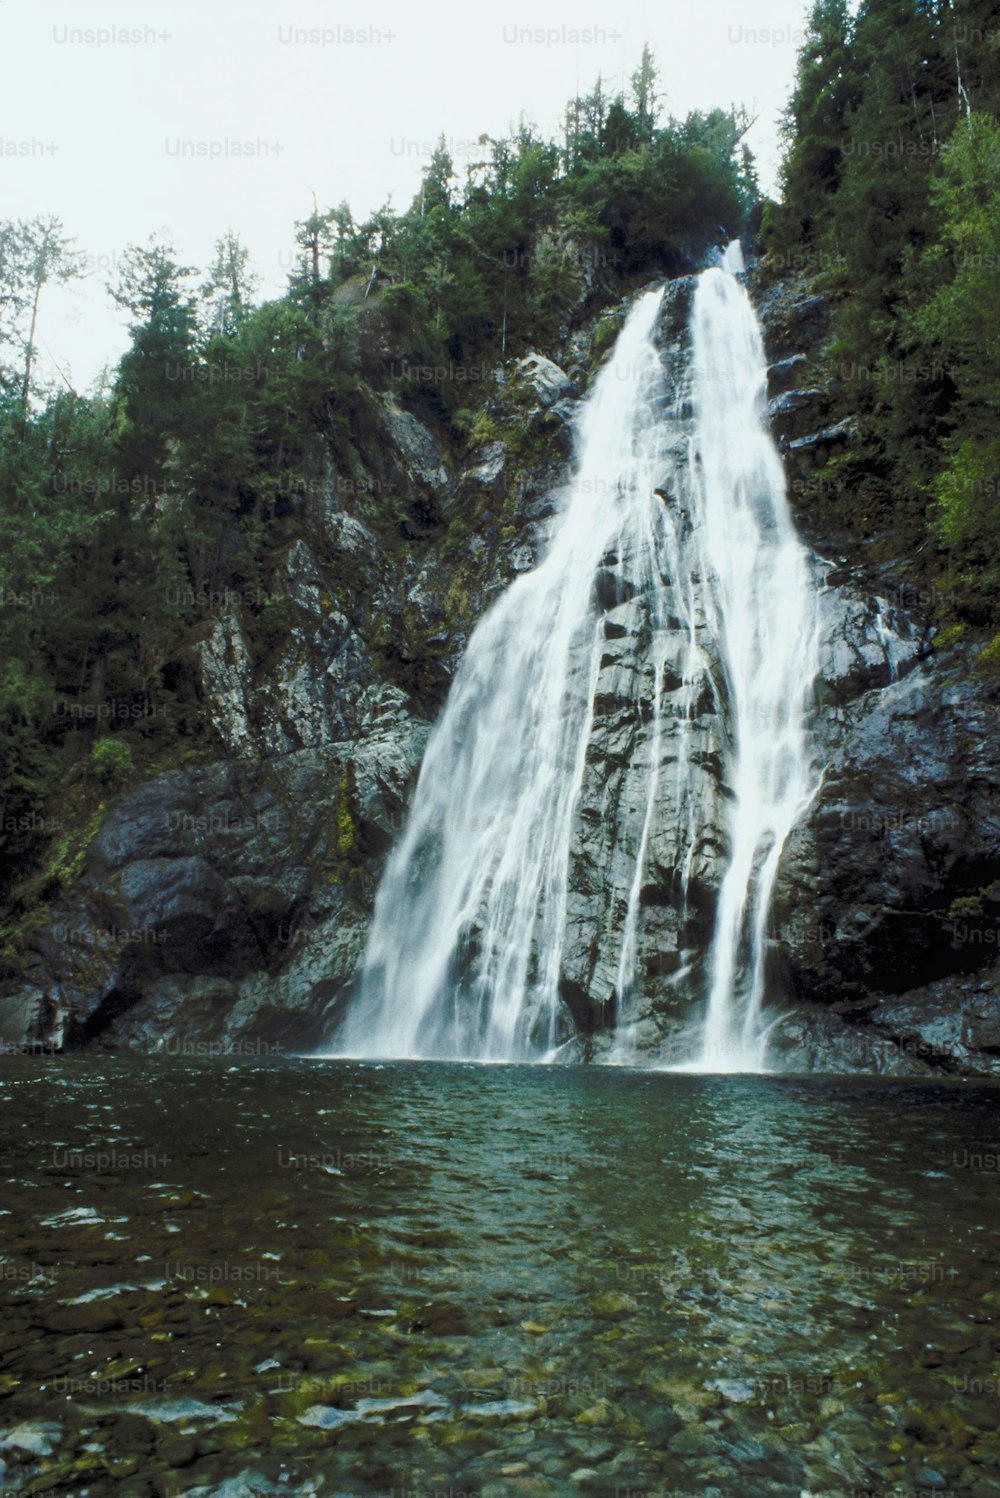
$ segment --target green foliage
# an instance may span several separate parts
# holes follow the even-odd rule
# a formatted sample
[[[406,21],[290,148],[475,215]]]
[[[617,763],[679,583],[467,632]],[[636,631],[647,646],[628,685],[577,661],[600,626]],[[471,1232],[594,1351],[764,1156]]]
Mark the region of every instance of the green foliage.
[[[132,751],[129,744],[119,739],[105,738],[95,742],[92,746],[89,758],[90,768],[103,784],[110,787],[116,787],[124,783],[132,769],[133,763]]]
[[[154,483],[164,478],[170,456],[170,432],[188,406],[188,387],[193,381],[193,365],[197,326],[195,301],[185,284],[195,272],[176,263],[171,246],[153,241],[147,247],[131,246],[125,254],[117,282],[108,288],[115,302],[129,314],[133,343],[121,361],[116,391],[122,420],[121,457],[129,478],[141,477]]]
[[[216,245],[216,256],[207,278],[200,290],[203,306],[202,319],[205,332],[218,338],[231,337],[236,333],[250,312],[257,281],[250,268],[249,252],[230,230]]]
[[[997,633],[984,647],[979,657],[979,664],[994,674],[1000,671],[1000,633]]]
[[[685,146],[672,132],[664,132],[650,151],[631,151],[596,162],[587,168],[576,190],[580,203],[594,214],[616,259],[628,270],[654,265],[671,266],[671,252],[713,240],[721,226],[729,235],[735,232],[741,216],[740,203],[731,172],[717,155],[701,144]]]
[[[313,309],[342,287],[362,315],[361,345],[364,373],[375,380],[389,339],[396,353],[432,370],[479,367],[559,336],[599,270],[651,274],[675,269],[684,255],[737,230],[742,215],[758,198],[751,157],[741,141],[750,122],[741,110],[718,110],[658,125],[657,69],[647,47],[631,80],[630,96],[608,97],[599,78],[592,91],[567,105],[564,144],[544,140],[524,119],[506,139],[481,138],[482,158],[469,166],[463,192],[456,185],[455,170],[443,137],[428,162],[420,191],[407,211],[398,215],[388,206],[356,226],[346,205],[300,224],[301,267],[292,278],[292,292]],[[433,373],[414,392],[448,416],[462,404],[459,383]],[[378,339],[378,313],[385,319],[387,340]],[[335,252],[331,236],[335,218],[339,237]]]
[[[70,797],[45,856],[34,870],[16,885],[9,902],[13,917],[0,924],[0,964],[17,963],[24,939],[33,928],[44,921],[43,909],[39,905],[39,900],[51,900],[59,891],[70,887],[83,871],[87,850],[102,826],[105,812],[104,802],[93,803],[77,794]]]
[[[23,420],[34,392],[33,374],[43,289],[48,283],[66,281],[83,274],[83,260],[64,235],[62,223],[56,217],[0,222],[0,391],[6,396],[18,392]]]
[[[786,150],[782,173],[784,192],[779,221],[773,225],[772,249],[783,244],[815,244],[829,224],[833,198],[840,185],[849,141],[847,116],[859,99],[860,79],[849,44],[850,20],[846,0],[816,0],[808,21],[805,40],[799,56],[795,88],[783,120]]]
[[[985,625],[1000,620],[1000,445],[994,416],[1000,399],[1000,209],[1000,59],[994,6],[982,0],[938,5],[919,0],[863,0],[852,22],[843,0],[816,0],[788,114],[783,201],[765,214],[765,236],[772,266],[779,271],[789,254],[817,267],[835,298],[836,366],[844,410],[858,414],[861,436],[851,462],[882,490],[882,512],[941,593],[943,614]]]
[[[356,834],[351,809],[351,790],[348,776],[345,770],[338,785],[336,805],[337,851],[342,859],[349,858],[356,846]]]

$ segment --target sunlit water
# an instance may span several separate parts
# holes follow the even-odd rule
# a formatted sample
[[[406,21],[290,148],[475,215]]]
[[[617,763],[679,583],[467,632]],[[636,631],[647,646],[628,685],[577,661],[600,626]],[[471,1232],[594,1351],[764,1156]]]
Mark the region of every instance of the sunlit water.
[[[988,1087],[857,1080],[684,1076],[622,1070],[301,1061],[196,1062],[83,1058],[4,1061],[0,1099],[5,1173],[0,1266],[0,1454],[3,1492],[65,1494],[410,1493],[784,1495],[935,1490],[980,1495],[998,1491],[998,1094]]]

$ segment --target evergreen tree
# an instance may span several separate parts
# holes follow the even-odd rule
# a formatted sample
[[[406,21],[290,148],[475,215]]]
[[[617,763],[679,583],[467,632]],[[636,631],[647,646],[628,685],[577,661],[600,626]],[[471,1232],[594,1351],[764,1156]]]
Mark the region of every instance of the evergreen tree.
[[[799,55],[795,86],[782,124],[787,148],[782,168],[783,199],[779,239],[784,243],[815,245],[830,221],[833,196],[840,186],[848,140],[848,115],[860,99],[860,80],[851,45],[851,29],[847,0],[816,0],[808,20],[806,36]]]
[[[186,284],[196,272],[177,263],[172,246],[154,239],[146,246],[130,246],[125,254],[117,282],[108,288],[115,303],[129,313],[132,343],[121,362],[117,390],[123,406],[126,425],[121,454],[127,474],[156,484],[162,479],[170,450],[172,434],[184,426],[188,387],[192,384],[197,325],[195,299]]]
[[[623,98],[619,96],[613,101],[608,110],[601,134],[601,155],[606,156],[617,156],[636,149],[642,141],[641,129],[636,119],[627,109]]]
[[[342,282],[360,273],[363,268],[365,247],[359,230],[354,221],[349,204],[344,200],[331,212],[331,221],[336,234],[331,256],[331,273],[336,280]]]
[[[945,462],[935,483],[936,524],[943,543],[955,553],[961,605],[982,622],[996,616],[1000,575],[1000,437],[995,416],[1000,402],[1000,128],[992,116],[973,112],[959,123],[931,189],[932,203],[941,220],[941,239],[925,250],[922,263],[928,297],[912,315],[910,325],[934,358],[948,368],[955,393],[946,420]]]
[[[638,138],[646,144],[652,143],[659,103],[656,87],[658,74],[648,42],[643,48],[639,66],[633,73],[630,80],[635,109],[635,123]]]
[[[204,308],[205,329],[210,336],[227,337],[234,335],[251,310],[257,279],[251,271],[249,251],[242,245],[238,237],[231,230],[216,242],[215,258],[200,292]]]
[[[452,185],[455,180],[454,164],[442,133],[423,173],[423,177],[417,205],[421,218],[437,209],[450,209],[452,199]]]
[[[934,541],[949,552],[943,607],[982,624],[999,620],[1000,545],[997,540],[1000,451],[994,433],[1000,378],[995,331],[1000,314],[996,291],[1000,251],[1000,160],[995,112],[1000,102],[1000,21],[994,0],[863,0],[852,26],[840,0],[819,0],[813,12],[787,120],[789,147],[784,167],[785,203],[770,216],[769,249],[796,249],[828,260],[827,284],[835,290],[835,341],[842,407],[857,418],[858,435],[850,453],[831,469],[846,514],[863,488],[866,512],[890,516],[897,541],[934,567]]]
[[[12,382],[9,360],[18,358],[21,320],[30,304],[29,277],[30,256],[28,238],[23,223],[12,221],[0,221],[0,342],[8,368],[8,380]]]

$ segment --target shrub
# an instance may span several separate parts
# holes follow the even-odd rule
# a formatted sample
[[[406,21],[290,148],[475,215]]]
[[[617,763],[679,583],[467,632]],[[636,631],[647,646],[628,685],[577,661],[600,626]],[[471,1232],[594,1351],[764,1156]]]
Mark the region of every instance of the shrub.
[[[107,738],[96,741],[92,746],[89,764],[104,785],[121,785],[131,772],[133,762],[131,746],[122,740],[113,738]]]

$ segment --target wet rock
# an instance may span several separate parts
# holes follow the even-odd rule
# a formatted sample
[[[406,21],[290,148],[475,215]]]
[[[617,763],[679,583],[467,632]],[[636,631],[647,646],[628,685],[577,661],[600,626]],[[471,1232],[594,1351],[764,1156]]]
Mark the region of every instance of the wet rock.
[[[609,1461],[618,1454],[618,1448],[613,1442],[587,1437],[568,1437],[566,1443],[569,1449],[589,1466],[597,1466]]]
[[[285,756],[278,762],[236,762],[162,776],[113,801],[88,853],[85,874],[68,904],[54,909],[52,923],[34,932],[32,980],[0,994],[0,1022],[12,1040],[34,1038],[46,1013],[80,1039],[150,1050],[168,1043],[237,1046],[251,1036],[272,1044],[317,1043],[326,1028],[325,1014],[357,966],[378,869],[393,839],[428,729],[404,710],[402,695],[383,690],[364,699],[368,731],[359,741]]]
[[[613,1413],[610,1401],[602,1397],[591,1406],[577,1414],[575,1418],[575,1424],[582,1426],[596,1426],[608,1423],[613,1419]]]
[[[792,389],[801,377],[807,376],[810,367],[805,354],[797,353],[770,365],[767,370],[768,390],[771,396],[775,397]]]
[[[413,483],[424,486],[437,496],[448,488],[449,478],[443,459],[440,443],[428,427],[411,412],[403,409],[396,400],[387,395],[383,405],[384,430],[395,459],[403,465]]]
[[[197,1438],[191,1434],[170,1432],[157,1441],[156,1455],[171,1468],[178,1469],[190,1466],[197,1460],[199,1449]]]
[[[469,1334],[470,1328],[467,1313],[462,1306],[454,1302],[438,1301],[419,1307],[408,1320],[407,1325],[410,1332],[423,1332],[430,1336],[463,1336]]]
[[[602,1317],[617,1317],[638,1310],[638,1304],[633,1297],[618,1291],[604,1291],[593,1297],[590,1302],[590,1308],[593,1314]]]
[[[877,596],[866,596],[856,587],[842,579],[838,585],[822,587],[818,596],[820,639],[819,683],[821,703],[841,705],[872,689],[884,687],[900,679],[917,666],[926,648],[922,628],[903,612],[890,606]]]
[[[856,434],[856,425],[852,419],[846,419],[828,427],[788,441],[786,445],[789,452],[797,454],[814,453],[831,448],[842,447]]]
[[[826,297],[812,294],[807,276],[791,274],[761,285],[761,278],[752,266],[748,279],[764,325],[767,349],[774,362],[771,366],[798,382],[807,376],[808,366],[804,356],[818,347],[829,332],[830,322],[830,306]]]
[[[827,393],[823,388],[790,389],[771,400],[768,406],[768,413],[773,433],[783,441],[791,442],[815,430],[817,421],[822,421],[827,405]]]
[[[792,988],[802,997],[843,1006],[862,1002],[859,1051],[897,1050],[933,1064],[993,1071],[989,1047],[997,1032],[990,973],[996,964],[995,924],[988,893],[1000,871],[1000,806],[987,786],[997,783],[1000,767],[992,704],[981,686],[952,680],[944,664],[925,664],[905,678],[868,691],[831,715],[822,729],[826,766],[821,789],[808,815],[789,841],[775,893],[775,924],[789,962]],[[907,1037],[919,1037],[923,1049],[907,1045]],[[890,996],[910,995],[902,1005]]]
[[[11,982],[0,986],[0,1051],[9,1054],[20,1051],[27,1053],[46,1050],[61,1050],[65,1042],[65,1028],[66,1012],[41,988],[27,982],[23,983]]]
[[[25,1422],[4,1430],[0,1430],[0,1452],[12,1454],[25,1454],[37,1457],[46,1457],[51,1455],[58,1445],[62,1437],[62,1427],[55,1422],[44,1421],[40,1422]]]
[[[945,1490],[948,1485],[947,1479],[941,1473],[930,1467],[922,1467],[916,1472],[915,1480],[917,1487],[929,1491],[938,1491]]]
[[[86,1304],[62,1307],[56,1305],[43,1313],[42,1321],[46,1331],[63,1334],[82,1333],[99,1333],[118,1330],[124,1326],[122,1316],[97,1302]]]
[[[706,1387],[718,1391],[729,1403],[745,1403],[753,1401],[755,1397],[755,1391],[753,1386],[744,1380],[723,1378],[717,1378],[707,1381]]]
[[[516,362],[515,369],[517,378],[530,387],[539,404],[544,408],[554,407],[568,397],[575,397],[577,393],[569,376],[553,361],[538,353],[532,353]]]

